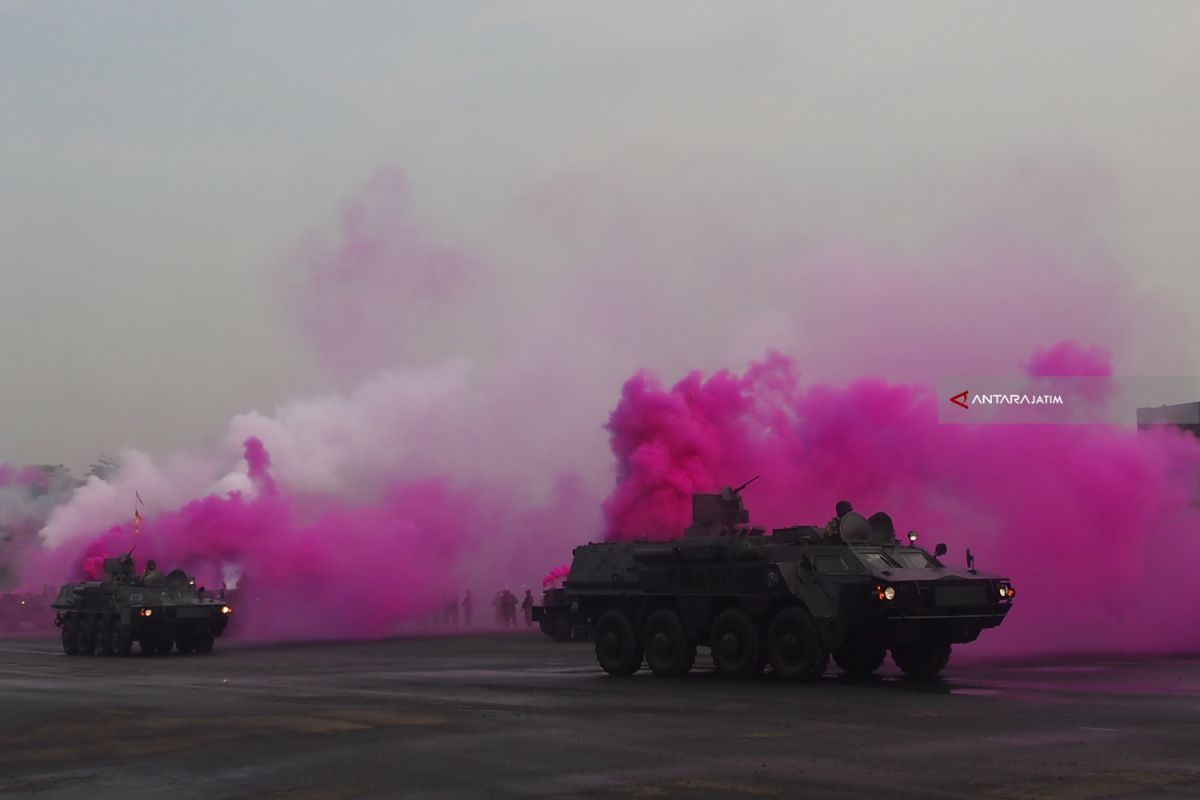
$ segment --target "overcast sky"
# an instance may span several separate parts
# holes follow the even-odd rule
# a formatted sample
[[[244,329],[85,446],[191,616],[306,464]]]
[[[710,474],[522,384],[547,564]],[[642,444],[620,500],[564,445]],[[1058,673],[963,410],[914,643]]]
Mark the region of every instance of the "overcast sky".
[[[535,306],[539,286],[572,269],[631,207],[663,236],[689,239],[658,262],[664,277],[686,281],[695,256],[734,243],[741,253],[787,241],[850,240],[882,248],[917,249],[962,218],[964,206],[1020,218],[1022,208],[989,207],[989,198],[1015,196],[1004,187],[1047,169],[1069,177],[1059,184],[1086,195],[1103,241],[1146,294],[1182,302],[1193,341],[1199,271],[1200,2],[619,3],[299,3],[59,3],[0,1],[0,461],[85,463],[128,443],[160,452],[213,436],[235,412],[269,407],[321,382],[276,290],[281,262],[305,235],[333,228],[341,205],[384,167],[407,175],[413,213],[436,237],[485,256],[504,281],[526,287]],[[555,207],[564,195],[592,210],[595,227],[562,225]],[[657,363],[664,370],[713,365]]]

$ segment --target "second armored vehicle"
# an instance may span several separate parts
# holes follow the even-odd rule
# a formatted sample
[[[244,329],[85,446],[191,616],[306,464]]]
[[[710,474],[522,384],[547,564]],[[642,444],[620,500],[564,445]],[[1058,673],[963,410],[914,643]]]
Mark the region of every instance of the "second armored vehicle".
[[[982,630],[998,626],[1009,613],[1015,592],[1009,579],[976,571],[968,550],[966,570],[949,568],[940,560],[947,550],[940,544],[932,554],[917,546],[915,531],[901,544],[886,513],[873,515],[870,521],[849,510],[826,527],[798,526],[767,531],[746,527],[749,518],[738,490],[727,488],[720,493],[693,496],[693,522],[682,538],[664,542],[611,542],[578,547],[560,598],[537,613],[551,620],[559,609],[571,608],[573,617],[591,626],[599,666],[611,675],[631,675],[645,662],[657,676],[680,676],[692,668],[698,646],[710,646],[716,671],[725,676],[746,677],[761,673],[768,663],[779,677],[813,681],[825,672],[830,656],[848,674],[864,676],[878,670],[889,651],[900,670],[917,678],[933,676],[947,665],[953,645],[974,641]]]
[[[61,628],[63,652],[69,655],[130,655],[134,641],[138,642],[143,653],[163,655],[174,649],[181,653],[211,653],[216,638],[224,631],[233,610],[222,598],[210,595],[182,570],[174,570],[164,576],[155,570],[154,561],[148,561],[146,572],[136,576],[132,559],[125,557],[104,559],[105,580],[65,584],[51,606],[56,610],[55,624]]]

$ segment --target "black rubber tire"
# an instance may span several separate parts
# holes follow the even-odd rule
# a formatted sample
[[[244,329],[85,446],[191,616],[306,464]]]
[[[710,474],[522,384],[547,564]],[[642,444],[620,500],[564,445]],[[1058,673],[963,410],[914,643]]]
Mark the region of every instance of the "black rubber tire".
[[[718,674],[731,678],[748,678],[761,673],[766,663],[763,637],[753,619],[741,608],[734,607],[723,610],[713,622],[710,644],[714,665]]]
[[[914,678],[932,678],[942,671],[948,663],[952,649],[950,644],[939,642],[929,643],[892,648],[892,657],[897,667],[907,675]]]
[[[769,628],[767,648],[772,669],[779,677],[791,680],[812,681],[821,677],[828,666],[829,654],[821,640],[815,624],[810,615],[802,608],[793,606],[780,610],[772,620]]]
[[[882,645],[868,644],[858,644],[844,647],[833,653],[833,659],[840,669],[851,677],[862,678],[868,677],[879,669],[886,657],[888,651]]]
[[[97,648],[100,655],[105,656],[112,656],[114,653],[114,639],[112,627],[113,623],[112,618],[106,617],[101,619],[97,627],[95,639]]]
[[[211,653],[214,647],[215,639],[211,633],[198,634],[193,641],[194,651],[198,654],[205,655]]]
[[[569,641],[571,637],[571,625],[569,620],[565,617],[558,617],[553,619],[550,625],[549,635],[556,641]]]
[[[672,609],[662,608],[651,613],[645,624],[643,634],[643,647],[647,665],[657,677],[678,677],[688,672],[694,662],[696,646],[689,644],[683,623],[678,613]]]
[[[641,644],[636,635],[633,624],[627,615],[619,609],[610,609],[601,615],[596,624],[594,639],[595,651],[598,663],[605,672],[614,676],[631,676],[641,667],[644,656]]]
[[[78,644],[78,632],[76,626],[76,620],[73,616],[69,616],[63,621],[62,630],[62,647],[65,654],[70,656],[79,655]]]
[[[114,654],[125,657],[131,655],[133,646],[132,630],[125,626],[117,625],[114,629]]]
[[[78,621],[76,630],[78,654],[88,656],[93,655],[96,649],[97,639],[96,623],[94,619],[89,619],[85,618]]]

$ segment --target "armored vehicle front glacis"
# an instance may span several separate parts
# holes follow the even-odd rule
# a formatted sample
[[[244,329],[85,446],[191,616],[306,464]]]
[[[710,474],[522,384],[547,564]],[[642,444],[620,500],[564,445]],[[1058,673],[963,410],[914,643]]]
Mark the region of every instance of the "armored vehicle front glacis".
[[[566,641],[572,639],[590,639],[590,631],[586,621],[580,616],[578,603],[571,599],[563,587],[547,588],[543,593],[542,604],[534,607],[532,611],[533,619],[537,622],[542,633],[558,641]]]
[[[146,571],[140,575],[135,574],[132,558],[125,557],[104,559],[105,580],[65,584],[51,606],[56,610],[55,624],[61,628],[63,650],[68,655],[128,655],[137,641],[142,652],[149,654],[167,654],[174,648],[181,653],[211,653],[215,638],[224,631],[233,609],[221,598],[210,595],[183,571],[177,569],[165,575],[157,571],[153,561],[148,561]]]
[[[555,606],[571,608],[573,617],[592,627],[598,664],[611,675],[631,675],[645,662],[657,676],[683,675],[692,667],[698,646],[710,646],[716,671],[727,676],[753,676],[769,665],[779,677],[812,681],[824,673],[830,657],[847,673],[866,676],[880,667],[888,651],[902,672],[923,678],[937,674],[947,663],[953,645],[974,641],[983,629],[999,626],[1010,609],[1015,592],[1009,579],[976,571],[968,550],[966,570],[951,569],[939,559],[947,550],[940,544],[932,555],[916,545],[915,531],[904,544],[897,542],[890,518],[880,513],[868,520],[844,507],[827,527],[801,526],[765,531],[744,526],[749,520],[738,490],[726,489],[721,493],[693,496],[693,523],[680,539],[663,542],[614,542],[576,547],[570,572]],[[554,614],[547,606],[538,615]]]

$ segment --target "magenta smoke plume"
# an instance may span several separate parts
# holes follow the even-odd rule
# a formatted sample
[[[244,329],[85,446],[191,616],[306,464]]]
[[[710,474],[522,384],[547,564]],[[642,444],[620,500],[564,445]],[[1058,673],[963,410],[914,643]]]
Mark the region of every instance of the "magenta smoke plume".
[[[485,529],[471,497],[460,495],[442,481],[430,480],[392,484],[376,504],[355,506],[324,497],[292,495],[277,488],[269,471],[269,454],[256,438],[245,442],[245,455],[255,492],[252,496],[241,492],[201,497],[176,510],[147,517],[139,540],[134,542],[130,525],[116,526],[102,535],[41,553],[41,563],[30,565],[30,573],[60,571],[62,563],[94,568],[103,557],[127,551],[135,544],[138,559],[154,558],[162,564],[185,569],[211,590],[221,587],[231,567],[244,576],[237,589],[254,612],[238,616],[243,635],[259,638],[345,638],[382,636],[395,632],[397,624],[424,612],[448,591],[458,591],[457,566]]]
[[[39,467],[27,466],[21,467],[0,463],[0,487],[12,486],[45,490],[49,486],[50,477],[47,471]]]
[[[544,590],[554,587],[562,582],[569,575],[570,569],[570,565],[561,565],[551,570],[543,579],[542,586]]]

